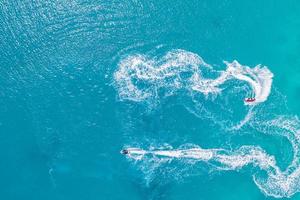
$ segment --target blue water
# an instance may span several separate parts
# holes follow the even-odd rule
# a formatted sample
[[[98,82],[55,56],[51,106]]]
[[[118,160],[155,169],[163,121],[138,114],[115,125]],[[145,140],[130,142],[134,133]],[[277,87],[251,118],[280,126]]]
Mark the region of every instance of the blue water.
[[[300,99],[300,2],[295,0],[281,1],[261,0],[243,1],[228,0],[224,1],[209,0],[193,1],[140,1],[136,0],[118,1],[73,0],[67,1],[15,1],[1,0],[0,6],[0,198],[4,200],[37,200],[44,199],[84,200],[151,199],[155,200],[200,199],[210,200],[219,199],[273,199],[277,189],[270,188],[271,194],[264,193],[254,181],[253,176],[265,177],[265,171],[251,164],[235,170],[221,170],[206,162],[193,162],[182,159],[173,159],[167,162],[146,157],[139,161],[135,161],[119,153],[122,148],[135,147],[146,149],[177,149],[188,143],[206,149],[220,148],[233,151],[244,145],[260,146],[268,155],[274,156],[278,167],[284,171],[291,163],[294,156],[299,156],[285,135],[286,129],[270,126],[265,131],[265,123],[280,116],[285,116],[287,122],[293,123],[292,137],[297,136],[299,129]],[[119,83],[115,76],[126,58],[137,55],[143,55],[158,65],[165,62],[164,55],[178,49],[196,54],[216,70],[225,70],[223,62],[236,60],[243,65],[253,67],[259,64],[265,65],[274,75],[271,93],[267,100],[254,108],[255,114],[250,122],[237,131],[228,130],[231,126],[239,123],[250,109],[241,102],[250,87],[245,84],[230,82],[224,87],[224,94],[206,97],[181,89],[174,91],[174,84],[168,85],[153,78],[152,83],[134,80],[142,91],[152,91],[150,98],[135,100],[122,96]],[[300,199],[298,178],[281,198]],[[214,120],[201,110],[203,106],[215,115]],[[189,82],[182,78],[185,88],[189,88]],[[181,76],[190,77],[189,72]],[[212,78],[215,74],[204,74]]]

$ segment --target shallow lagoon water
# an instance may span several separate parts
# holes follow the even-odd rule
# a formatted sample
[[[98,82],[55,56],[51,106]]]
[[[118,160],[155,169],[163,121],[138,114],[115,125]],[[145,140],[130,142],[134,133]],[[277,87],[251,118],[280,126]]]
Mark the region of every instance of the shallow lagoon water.
[[[114,75],[118,70],[121,62],[129,56],[140,54],[157,59],[176,48],[195,53],[216,70],[225,70],[223,62],[236,60],[243,65],[253,67],[259,64],[265,65],[274,75],[271,93],[267,101],[257,107],[264,115],[255,115],[253,119],[266,120],[271,119],[272,114],[288,116],[300,115],[299,99],[300,33],[300,3],[291,0],[283,2],[263,1],[191,1],[187,2],[177,1],[25,1],[0,1],[0,111],[0,140],[1,148],[0,183],[1,199],[193,199],[274,199],[261,191],[254,182],[252,176],[258,171],[250,166],[237,170],[216,170],[206,163],[177,160],[154,165],[151,159],[135,162],[118,153],[124,147],[137,147],[145,149],[176,149],[185,144],[198,145],[205,149],[220,148],[233,150],[243,145],[258,145],[275,158],[279,167],[284,170],[293,160],[293,149],[289,141],[283,136],[262,134],[262,130],[245,126],[238,131],[228,131],[225,122],[222,127],[201,113],[186,91],[180,91],[165,98],[163,91],[150,100],[137,102],[121,98]],[[229,122],[239,122],[245,112],[242,100],[249,90],[239,93],[231,93],[236,86],[248,88],[248,85],[230,83],[224,94],[228,92],[227,103],[233,106],[232,113],[223,111]],[[205,104],[219,115],[217,105]],[[206,102],[205,98],[195,97],[198,103]],[[214,100],[220,103],[225,95],[220,95]],[[299,199],[299,193],[291,195],[291,199]]]

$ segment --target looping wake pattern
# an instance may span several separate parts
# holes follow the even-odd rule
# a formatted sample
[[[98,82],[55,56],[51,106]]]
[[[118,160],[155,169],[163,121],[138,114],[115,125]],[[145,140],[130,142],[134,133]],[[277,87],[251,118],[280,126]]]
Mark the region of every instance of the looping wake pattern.
[[[230,129],[235,131],[246,125],[246,124],[258,131],[267,135],[278,135],[287,138],[293,149],[293,157],[291,162],[286,169],[282,170],[278,165],[274,156],[270,155],[261,147],[253,145],[243,146],[230,150],[223,148],[218,148],[204,149],[196,145],[188,146],[185,145],[177,149],[169,148],[163,148],[146,150],[134,147],[127,147],[128,152],[127,157],[136,162],[142,162],[147,160],[157,167],[162,163],[178,160],[185,163],[194,164],[199,162],[209,164],[210,167],[216,170],[238,170],[248,166],[253,167],[254,173],[253,178],[254,182],[264,194],[277,198],[290,197],[300,191],[300,123],[298,118],[293,116],[287,116],[274,114],[272,120],[266,117],[265,111],[258,113],[263,116],[257,116],[254,107],[259,105],[267,100],[271,91],[273,74],[267,67],[259,65],[253,68],[239,64],[237,61],[229,62],[224,62],[227,69],[218,71],[208,64],[204,62],[202,58],[196,54],[182,50],[174,50],[169,52],[161,58],[151,58],[145,55],[138,54],[132,55],[120,61],[118,70],[114,73],[115,85],[120,99],[138,102],[174,95],[180,91],[186,91],[192,94],[199,94],[207,97],[210,95],[222,96],[227,88],[232,89],[232,80],[235,84],[238,82],[247,83],[247,94],[255,98],[255,102],[245,102],[244,105],[250,105],[250,108],[241,122]],[[212,107],[204,107],[200,100],[194,102],[196,106],[187,110],[198,115],[198,108],[209,113]],[[228,113],[231,112],[230,108],[226,108]],[[242,95],[239,91],[236,95]]]
[[[216,71],[209,65],[205,63],[201,57],[196,54],[182,50],[174,50],[169,52],[160,59],[150,58],[144,55],[139,54],[130,56],[122,60],[119,64],[119,69],[115,72],[114,76],[118,92],[120,98],[135,101],[142,101],[146,99],[157,97],[160,89],[167,89],[168,96],[181,89],[202,93],[205,95],[221,93],[222,89],[221,86],[225,84],[225,82],[231,79],[234,79],[248,83],[251,87],[255,96],[256,101],[248,104],[256,104],[264,102],[269,96],[271,89],[273,75],[267,67],[263,67],[259,65],[254,68],[241,65],[236,61],[231,62],[233,63],[225,62],[227,68],[223,71]],[[213,74],[214,78],[211,77]]]

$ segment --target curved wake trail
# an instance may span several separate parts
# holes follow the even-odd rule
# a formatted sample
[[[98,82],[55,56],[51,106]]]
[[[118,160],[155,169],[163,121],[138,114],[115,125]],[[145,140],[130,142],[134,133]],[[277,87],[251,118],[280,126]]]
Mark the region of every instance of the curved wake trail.
[[[179,159],[184,162],[186,160],[192,160],[198,162],[204,162],[209,164],[218,170],[238,170],[249,165],[256,167],[261,171],[265,171],[268,177],[264,178],[258,174],[253,175],[254,183],[267,195],[272,196],[277,198],[290,197],[300,190],[299,186],[300,182],[300,168],[299,164],[295,164],[295,159],[293,162],[284,172],[277,166],[274,156],[268,155],[262,148],[254,146],[243,146],[234,151],[230,151],[223,149],[203,149],[198,147],[187,149],[159,150],[145,150],[137,148],[127,148],[128,152],[127,156],[132,159],[138,161],[144,159],[151,159],[151,157],[155,157],[154,161],[159,164],[160,160],[169,162],[174,159]]]
[[[201,57],[196,54],[182,50],[174,50],[169,52],[160,59],[152,59],[144,55],[138,54],[130,56],[122,60],[119,64],[119,69],[115,72],[114,76],[117,88],[120,98],[135,101],[142,101],[146,99],[156,97],[159,89],[168,88],[170,94],[171,94],[180,89],[199,92],[205,95],[212,94],[218,94],[223,90],[219,87],[223,85],[229,80],[234,79],[248,83],[251,87],[255,96],[256,101],[251,103],[245,103],[250,105],[261,103],[267,100],[271,90],[272,81],[273,75],[267,67],[259,65],[253,68],[239,64],[236,60],[231,63],[225,62],[227,68],[223,71],[216,71],[209,65],[205,63]],[[205,77],[202,71],[208,71],[212,74],[217,74],[216,78]]]
[[[150,160],[157,167],[161,161],[171,161],[175,159],[191,164],[200,161],[208,164],[217,170],[239,170],[246,166],[251,166],[257,171],[253,176],[254,182],[264,194],[278,198],[289,197],[300,191],[300,123],[297,117],[279,116],[273,113],[270,114],[276,118],[266,120],[268,114],[263,110],[260,117],[255,115],[254,107],[266,101],[271,93],[273,73],[265,66],[258,65],[253,68],[239,64],[237,61],[229,62],[224,62],[226,66],[225,70],[216,70],[211,66],[203,61],[201,57],[196,54],[182,50],[174,50],[169,52],[164,56],[160,58],[155,57],[151,58],[145,55],[137,54],[129,56],[119,62],[118,69],[114,75],[115,85],[121,100],[129,100],[138,102],[147,101],[153,99],[166,97],[175,94],[180,91],[187,91],[195,104],[196,111],[188,107],[187,110],[192,110],[198,116],[198,111],[204,110],[210,120],[214,118],[209,109],[216,109],[216,112],[221,112],[220,108],[226,108],[222,112],[221,117],[231,112],[230,106],[234,107],[234,105],[223,104],[228,96],[221,96],[224,101],[217,109],[215,104],[207,106],[206,102],[202,104],[202,98],[198,101],[193,99],[195,94],[201,94],[206,97],[210,95],[220,95],[224,92],[226,88],[232,89],[230,80],[246,83],[252,90],[246,92],[256,99],[254,102],[244,102],[244,105],[250,105],[244,118],[238,124],[227,130],[237,130],[246,124],[248,124],[258,131],[268,135],[277,135],[285,137],[292,144],[294,154],[293,159],[289,166],[283,171],[276,162],[275,157],[266,153],[265,150],[258,146],[243,146],[234,150],[229,150],[220,148],[212,149],[204,149],[198,146],[180,148],[176,149],[165,149],[147,150],[136,148],[127,148],[127,157],[136,161]],[[241,94],[241,90],[237,91],[234,89],[230,95],[235,97]],[[230,120],[226,119],[227,127]]]
[[[169,146],[163,150],[162,148],[147,150],[130,147],[126,148],[128,151],[127,158],[137,161],[141,161],[148,160],[156,166],[164,162],[169,162],[175,159],[188,164],[195,164],[198,162],[202,162],[208,164],[212,169],[225,171],[230,170],[239,170],[247,166],[251,166],[255,169],[253,179],[255,183],[264,194],[278,198],[290,197],[300,191],[300,120],[295,116],[278,116],[277,118],[269,120],[253,122],[253,121],[250,122],[252,126],[264,134],[272,136],[282,136],[288,139],[293,149],[293,158],[290,164],[283,171],[278,165],[274,156],[268,154],[265,150],[258,146],[250,145],[246,146],[242,146],[234,150],[229,150],[220,148],[204,149],[196,145],[184,145],[175,150]]]
[[[230,76],[242,81],[245,81],[250,84],[254,92],[256,101],[253,103],[246,103],[249,104],[254,104],[261,103],[267,100],[268,97],[271,91],[272,81],[273,75],[269,69],[265,66],[261,68],[261,65],[257,65],[256,67],[252,68],[245,66],[240,65],[237,61],[233,61],[232,63],[224,62],[227,66],[227,70]]]

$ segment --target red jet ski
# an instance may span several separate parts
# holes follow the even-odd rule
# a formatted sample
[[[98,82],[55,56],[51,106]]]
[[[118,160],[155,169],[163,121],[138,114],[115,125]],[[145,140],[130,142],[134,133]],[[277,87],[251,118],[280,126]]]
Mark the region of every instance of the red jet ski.
[[[256,102],[255,101],[256,99],[251,97],[249,98],[245,98],[244,101],[248,103]]]

